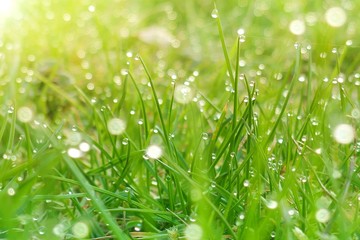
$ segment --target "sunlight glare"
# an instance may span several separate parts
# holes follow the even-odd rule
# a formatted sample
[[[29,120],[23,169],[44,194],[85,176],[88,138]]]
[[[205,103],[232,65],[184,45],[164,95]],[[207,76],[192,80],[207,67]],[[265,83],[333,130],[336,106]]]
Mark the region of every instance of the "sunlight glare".
[[[11,15],[13,10],[14,10],[14,0],[0,0],[0,17],[6,16],[10,16]]]

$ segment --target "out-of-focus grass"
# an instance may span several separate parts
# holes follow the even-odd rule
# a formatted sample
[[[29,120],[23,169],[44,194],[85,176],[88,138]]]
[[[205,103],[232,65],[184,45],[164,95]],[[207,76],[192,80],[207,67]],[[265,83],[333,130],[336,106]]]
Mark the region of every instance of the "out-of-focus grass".
[[[11,1],[13,9],[0,17],[0,238],[9,239],[133,238],[152,239],[346,239],[359,237],[359,145],[358,141],[360,89],[358,19],[359,3],[352,1],[335,2],[253,1],[216,1],[186,1],[23,1]],[[347,19],[340,27],[331,27],[325,17],[327,11],[334,6],[340,7]],[[306,30],[297,36],[288,29],[293,20],[300,20]],[[341,20],[341,12],[333,16],[335,22]]]

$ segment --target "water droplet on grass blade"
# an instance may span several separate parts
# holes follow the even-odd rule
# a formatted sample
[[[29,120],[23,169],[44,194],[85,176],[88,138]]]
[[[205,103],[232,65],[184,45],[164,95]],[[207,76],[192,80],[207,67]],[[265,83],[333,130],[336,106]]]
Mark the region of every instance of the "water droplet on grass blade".
[[[266,201],[266,206],[270,209],[276,209],[278,207],[278,203],[277,202],[273,200],[268,200],[270,201]]]
[[[204,140],[208,140],[209,136],[208,133],[202,133],[202,139]]]
[[[159,159],[161,157],[163,152],[161,147],[157,145],[150,145],[146,150],[146,155],[148,158],[155,159]]]
[[[176,85],[174,92],[174,97],[175,101],[182,104],[186,104],[192,101],[192,100],[194,96],[194,92],[192,88],[189,86],[180,84],[182,85]]]
[[[87,142],[83,142],[79,144],[79,147],[80,151],[84,152],[88,152],[89,151],[91,147],[90,146]]]
[[[15,189],[11,187],[9,189],[8,187],[7,194],[10,196],[14,196],[16,193]]]
[[[328,9],[325,14],[325,19],[328,24],[333,27],[340,27],[344,25],[346,23],[347,17],[346,13],[344,9],[340,7],[332,7]]]
[[[333,136],[336,141],[341,144],[348,144],[352,142],[355,138],[355,130],[352,125],[346,124],[340,124],[336,126],[333,132]]]
[[[53,234],[61,238],[62,240],[64,237],[66,232],[66,228],[64,224],[60,223],[56,225],[55,225],[53,229],[52,230]]]
[[[83,152],[76,148],[70,148],[67,150],[67,154],[72,158],[76,158],[75,159],[79,158],[83,156]]]
[[[129,140],[127,139],[129,138],[124,138],[122,141],[122,145],[125,145],[123,146],[128,145]]]
[[[25,107],[20,107],[17,112],[17,116],[19,120],[20,121],[25,123],[30,122],[33,118],[33,110],[32,112],[31,108],[24,106]]]
[[[328,209],[322,208],[317,211],[315,216],[317,221],[321,223],[325,223],[329,221],[331,216],[331,215]]]
[[[89,228],[87,224],[83,222],[78,222],[73,225],[72,230],[73,233],[75,238],[86,238],[88,237],[90,232]]]
[[[119,135],[123,133],[125,131],[126,127],[126,122],[121,119],[117,118],[113,118],[108,121],[107,126],[109,133],[113,135]]]
[[[295,20],[294,20],[290,23],[289,28],[290,32],[294,34],[295,35],[301,35],[305,33],[306,27],[304,21],[297,19]]]
[[[218,18],[218,10],[217,9],[213,9],[211,13],[211,17],[215,19]]]

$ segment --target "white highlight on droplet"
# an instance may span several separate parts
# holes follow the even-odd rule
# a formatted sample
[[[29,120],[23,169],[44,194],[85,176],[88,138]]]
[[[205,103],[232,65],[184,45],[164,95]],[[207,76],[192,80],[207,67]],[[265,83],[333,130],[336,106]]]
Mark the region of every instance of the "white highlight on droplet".
[[[276,209],[278,206],[278,202],[277,202],[273,200],[270,200],[266,202],[266,206],[270,209]]]
[[[83,222],[78,222],[73,225],[72,230],[73,233],[75,238],[85,238],[89,236],[89,228],[87,224]]]
[[[53,229],[52,228],[52,232],[55,233],[53,234],[61,238],[62,240],[64,237],[66,232],[66,228],[64,224],[60,223],[56,225],[55,225]]]
[[[182,104],[186,104],[192,101],[192,100],[194,96],[194,92],[192,88],[186,85],[180,84],[175,87],[174,96],[175,101]]]
[[[292,21],[291,22],[289,26],[289,28],[290,32],[294,34],[295,35],[301,35],[305,33],[306,27],[305,22],[301,20],[297,19]]]
[[[328,209],[322,208],[317,211],[315,216],[317,221],[321,223],[325,223],[329,221],[331,216],[331,215]]]
[[[325,14],[325,19],[328,24],[333,27],[340,27],[344,25],[346,23],[347,17],[346,13],[344,9],[340,7],[332,7],[327,10]]]
[[[30,107],[22,106],[24,107],[20,107],[17,112],[17,116],[18,120],[22,122],[27,123],[31,121],[32,121],[33,117],[33,112]]]
[[[8,188],[7,192],[9,196],[14,196],[16,193],[15,189],[11,187],[9,188]]]
[[[189,224],[185,229],[184,233],[187,240],[201,240],[203,235],[203,231],[201,227],[197,224]]]
[[[83,152],[76,148],[69,148],[67,152],[67,154],[71,157],[77,159],[75,158],[79,158],[83,156]]]
[[[122,134],[125,130],[126,126],[126,124],[124,120],[117,118],[113,118],[109,120],[107,124],[108,130],[112,135],[118,135]]]
[[[146,156],[151,159],[159,159],[162,155],[163,152],[161,147],[157,145],[150,145],[146,150]]]
[[[352,125],[346,124],[340,124],[336,126],[333,132],[333,136],[336,141],[341,144],[348,144],[354,141],[355,137],[355,130]]]
[[[90,146],[87,142],[81,142],[79,145],[79,147],[80,151],[84,152],[88,152],[89,151],[91,147]]]

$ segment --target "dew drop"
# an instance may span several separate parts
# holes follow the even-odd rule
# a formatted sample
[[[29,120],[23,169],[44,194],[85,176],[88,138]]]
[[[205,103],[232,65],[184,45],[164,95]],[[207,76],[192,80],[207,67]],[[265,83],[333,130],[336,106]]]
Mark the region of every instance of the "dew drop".
[[[73,225],[72,230],[73,233],[75,238],[86,238],[88,237],[90,232],[89,228],[87,224],[83,222],[78,222]]]
[[[90,151],[90,147],[91,148],[89,144],[86,142],[81,142],[79,145],[79,147],[80,151],[85,152],[86,152]]]
[[[297,19],[292,21],[291,20],[289,27],[290,32],[294,34],[295,35],[301,35],[305,33],[306,27],[304,21]]]
[[[163,152],[161,147],[157,145],[150,145],[146,150],[146,156],[151,159],[158,159],[162,156]]]
[[[243,28],[239,28],[237,31],[238,36],[244,35],[245,34],[245,30]]]
[[[315,150],[315,153],[319,155],[323,152],[322,151],[321,148],[319,148]]]
[[[125,131],[126,125],[125,121],[121,119],[117,118],[113,118],[108,121],[107,126],[109,133],[113,135],[119,135],[123,133]]]
[[[342,177],[342,175],[340,171],[336,169],[334,169],[332,173],[333,180],[334,179],[338,179]]]
[[[52,231],[54,234],[55,235],[61,238],[61,239],[65,237],[66,228],[64,224],[60,223],[56,225],[55,225],[53,229],[52,230]]]
[[[203,235],[203,231],[201,227],[197,224],[192,223],[188,225],[187,225],[184,231],[185,238],[188,240],[201,240]]]
[[[202,139],[204,140],[208,140],[208,136],[209,138],[208,133],[202,133]]]
[[[45,227],[44,226],[40,226],[38,230],[38,232],[40,235],[44,235],[45,233]]]
[[[140,232],[142,227],[141,223],[137,224],[134,228],[135,233],[136,232]]]
[[[266,202],[266,206],[270,209],[276,209],[278,207],[278,203],[277,202],[273,200],[270,200]]]
[[[245,35],[240,35],[239,38],[240,43],[244,43],[246,40],[246,39]]]
[[[88,11],[93,13],[93,11],[94,13],[96,9],[94,5],[90,5],[88,8]]]
[[[181,84],[176,86],[174,92],[174,97],[175,101],[182,104],[186,104],[192,101],[193,97],[194,97],[194,93],[193,89],[189,86]]]
[[[17,117],[19,120],[20,121],[26,123],[30,122],[33,118],[33,110],[32,112],[31,108],[24,106],[25,107],[20,107],[17,112]]]
[[[218,10],[217,9],[213,9],[211,13],[211,17],[215,19],[218,18]]]
[[[249,180],[245,180],[243,184],[244,187],[249,187],[250,185],[250,181]]]
[[[328,24],[332,27],[340,27],[344,25],[346,23],[347,17],[346,13],[344,9],[340,7],[332,7],[328,9],[325,14],[325,19]]]
[[[325,223],[329,221],[331,216],[331,215],[328,209],[322,208],[320,209],[316,212],[316,216],[315,216],[317,221],[321,223]]]
[[[128,145],[129,140],[127,139],[129,138],[124,138],[122,141],[122,145],[125,145],[123,146]]]
[[[67,154],[72,158],[76,158],[75,159],[79,158],[83,156],[83,152],[76,148],[70,148],[67,150]]]
[[[7,194],[10,196],[14,196],[16,193],[15,189],[11,187],[9,189],[8,187]]]
[[[347,40],[346,42],[346,46],[351,46],[353,43],[353,41],[351,40]]]
[[[292,209],[288,210],[289,217],[290,216],[291,216],[295,215],[296,211],[293,209]]]
[[[352,143],[355,137],[355,130],[352,125],[346,124],[340,124],[336,126],[333,132],[333,136],[336,141],[341,144],[347,144]]]

